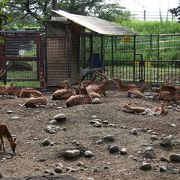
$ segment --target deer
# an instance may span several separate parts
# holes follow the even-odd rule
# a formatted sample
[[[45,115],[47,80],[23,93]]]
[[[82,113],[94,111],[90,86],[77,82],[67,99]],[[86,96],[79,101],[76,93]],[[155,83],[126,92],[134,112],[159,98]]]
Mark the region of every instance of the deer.
[[[9,140],[10,146],[11,148],[14,154],[15,154],[16,145],[15,140],[16,142],[16,138],[12,138],[12,137],[8,129],[6,124],[2,123],[0,125],[0,138],[1,142],[0,147],[0,151],[4,150],[2,151],[5,152],[4,141],[3,142],[3,137],[7,138],[8,142]]]
[[[18,96],[18,97],[23,98],[38,97],[40,97],[44,95],[39,91],[35,89],[31,88],[24,88],[22,89],[21,90]]]
[[[132,88],[127,91],[128,95],[128,97],[132,97],[130,96],[133,95],[137,97],[141,97],[139,98],[144,97],[144,94],[143,93],[147,90],[151,88],[151,85],[147,83],[142,83],[144,84],[140,87]]]
[[[24,104],[25,107],[29,107],[34,108],[38,106],[47,105],[48,101],[46,97],[31,97],[30,99],[26,100],[26,102]]]
[[[94,92],[99,94],[102,95],[106,96],[106,92],[109,86],[110,85],[114,83],[114,80],[113,80],[108,77],[103,73],[99,72],[95,72],[95,76],[99,76],[102,80],[102,83],[101,84],[91,83],[87,85],[86,84],[86,88],[88,92],[89,93]]]
[[[131,89],[136,88],[138,87],[134,84],[129,84],[122,82],[122,80],[118,78],[114,78],[113,80],[115,81],[120,92],[121,91],[126,92]]]
[[[79,94],[70,96],[66,102],[66,106],[69,107],[71,107],[77,105],[90,104],[92,103],[92,99],[95,97],[97,97],[100,95],[96,93],[94,93],[90,94],[86,89],[86,86],[82,83],[81,82],[79,89]]]
[[[161,91],[159,94],[159,99],[165,102],[172,101],[179,101],[180,99],[180,91],[176,91],[172,93],[168,91]]]
[[[62,83],[64,88],[63,89],[59,89],[55,91],[52,95],[52,100],[59,100],[68,99],[70,96],[75,95],[75,91],[71,89],[70,84],[68,80],[66,80],[62,81]]]

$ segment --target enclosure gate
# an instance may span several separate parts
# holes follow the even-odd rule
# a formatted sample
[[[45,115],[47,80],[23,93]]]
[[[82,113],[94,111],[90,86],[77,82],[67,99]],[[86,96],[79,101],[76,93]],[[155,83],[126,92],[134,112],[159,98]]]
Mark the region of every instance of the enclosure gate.
[[[4,83],[5,84],[8,82],[16,82],[17,87],[18,86],[25,87],[34,87],[38,88],[44,86],[44,74],[43,76],[44,70],[43,53],[42,32],[31,30],[29,31],[0,31],[0,73],[1,71],[0,77],[0,81]]]

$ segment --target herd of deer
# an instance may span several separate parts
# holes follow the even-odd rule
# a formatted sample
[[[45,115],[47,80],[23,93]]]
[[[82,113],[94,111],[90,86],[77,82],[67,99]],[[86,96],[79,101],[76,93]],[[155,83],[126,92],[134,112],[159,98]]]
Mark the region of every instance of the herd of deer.
[[[106,96],[106,92],[111,84],[117,84],[118,90],[123,92],[127,92],[127,96],[129,97],[133,96],[143,98],[145,90],[152,90],[151,86],[147,83],[143,83],[143,84],[139,86],[134,84],[128,84],[117,78],[112,79],[108,77],[102,72],[97,71],[92,76],[91,80],[86,80],[82,81],[77,85],[72,86],[68,80],[64,80],[62,83],[62,88],[56,90],[52,95],[52,100],[66,100],[66,107],[70,107],[72,106],[84,104],[88,104],[92,103],[94,98],[98,98],[100,99],[102,95]],[[43,96],[41,92],[32,88],[18,88],[13,83],[8,86],[0,86],[0,95],[13,95],[22,98],[29,98],[25,101],[24,106],[29,107],[34,107],[42,105],[47,105],[48,101],[47,97]],[[180,101],[180,87],[169,84],[164,84],[159,88],[154,91],[159,94],[159,99],[165,102],[172,101]],[[3,137],[5,137],[8,139],[13,152],[15,152],[16,145],[15,140],[11,136],[6,125],[4,124],[0,124],[0,136],[1,142],[0,147],[0,151],[5,151]],[[127,109],[132,110],[133,108],[128,104],[124,105]],[[94,80],[99,79],[98,83]],[[164,108],[164,105],[161,107]]]

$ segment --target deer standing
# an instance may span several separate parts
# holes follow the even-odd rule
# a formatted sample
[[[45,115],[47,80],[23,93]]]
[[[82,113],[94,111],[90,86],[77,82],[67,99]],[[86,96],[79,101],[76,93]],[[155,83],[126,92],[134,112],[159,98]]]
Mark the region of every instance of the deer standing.
[[[13,139],[6,125],[7,124],[1,123],[0,126],[0,138],[1,142],[0,147],[0,151],[4,150],[2,151],[5,152],[5,148],[4,145],[3,137],[7,138],[8,142],[9,140],[10,146],[11,148],[14,154],[15,154],[16,145],[15,140],[16,142],[16,138]]]

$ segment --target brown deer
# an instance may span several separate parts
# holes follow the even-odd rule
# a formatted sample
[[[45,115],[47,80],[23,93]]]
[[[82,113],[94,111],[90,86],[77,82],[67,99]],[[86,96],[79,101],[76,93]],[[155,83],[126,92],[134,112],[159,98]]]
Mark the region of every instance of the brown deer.
[[[144,97],[144,94],[143,93],[147,90],[151,88],[151,85],[147,83],[142,83],[144,84],[140,87],[132,88],[127,91],[128,95],[128,97],[132,97],[130,96],[133,95],[136,97],[141,97],[139,98]]]
[[[138,87],[134,84],[128,84],[124,82],[122,82],[122,80],[118,78],[114,78],[116,79],[113,79],[116,83],[119,90],[120,91],[126,92],[131,89],[136,88]]]
[[[99,94],[101,95],[105,95],[106,97],[106,92],[109,86],[114,83],[114,80],[113,80],[108,77],[104,73],[96,72],[95,76],[99,76],[100,77],[102,81],[101,84],[92,83],[87,85],[86,90],[87,88],[88,93],[94,92]]]
[[[39,91],[35,89],[31,88],[24,88],[22,89],[21,90],[19,94],[19,97],[22,98],[39,97],[43,96],[43,94]]]
[[[47,105],[48,101],[46,97],[33,97],[27,100],[26,101],[24,104],[25,107],[29,107],[34,108],[38,106]]]
[[[64,88],[63,89],[59,89],[55,91],[52,95],[52,100],[59,100],[68,99],[70,96],[75,95],[75,92],[71,89],[70,84],[68,80],[66,80],[62,81],[62,83]]]
[[[14,154],[15,154],[16,144],[15,142],[16,138],[13,139],[6,125],[7,124],[1,123],[0,126],[0,138],[1,142],[0,146],[0,150],[1,152],[3,148],[3,152],[5,152],[4,141],[3,142],[3,137],[7,138],[10,144],[10,146]]]
[[[92,102],[92,98],[87,91],[85,85],[82,83],[80,86],[79,90],[79,94],[78,95],[74,95],[70,96],[66,102],[66,106],[69,107],[75,106],[76,105],[91,104]],[[93,96],[94,98],[94,95]]]

